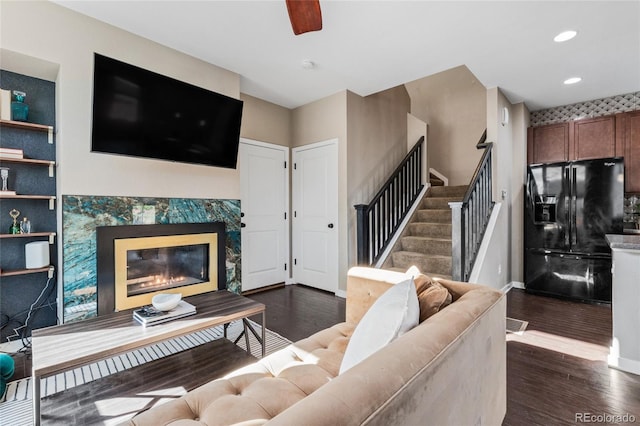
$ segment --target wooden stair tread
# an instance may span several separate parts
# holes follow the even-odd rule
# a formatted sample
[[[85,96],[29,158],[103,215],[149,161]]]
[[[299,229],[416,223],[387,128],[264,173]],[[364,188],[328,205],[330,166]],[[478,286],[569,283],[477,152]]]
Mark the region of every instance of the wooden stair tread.
[[[408,251],[404,251],[400,250],[393,253],[394,255],[414,257],[434,258],[443,259],[451,258],[451,256],[442,255],[430,254],[425,254],[417,252]]]
[[[450,242],[453,240],[450,238],[432,237],[428,236],[424,236],[408,235],[401,238],[406,239],[412,239],[423,240],[427,240],[432,241],[430,240],[441,242]]]
[[[460,196],[429,196],[424,198],[425,199],[435,199],[439,200],[446,199],[452,201],[462,201],[464,197]]]

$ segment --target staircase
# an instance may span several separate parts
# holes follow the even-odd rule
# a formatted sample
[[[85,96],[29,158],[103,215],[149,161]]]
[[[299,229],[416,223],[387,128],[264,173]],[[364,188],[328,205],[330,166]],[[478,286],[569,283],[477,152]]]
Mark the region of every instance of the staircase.
[[[421,205],[415,212],[405,230],[382,267],[386,269],[405,271],[414,264],[424,273],[428,275],[446,278],[451,278],[452,270],[452,227],[451,210],[448,203],[454,201],[462,201],[468,186],[445,186],[439,185],[430,187]]]

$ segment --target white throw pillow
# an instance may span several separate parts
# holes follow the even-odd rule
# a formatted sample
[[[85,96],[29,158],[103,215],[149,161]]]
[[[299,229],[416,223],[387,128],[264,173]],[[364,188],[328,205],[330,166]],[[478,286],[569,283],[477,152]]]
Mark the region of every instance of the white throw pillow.
[[[411,278],[393,286],[383,293],[364,315],[356,327],[346,349],[339,372],[341,374],[360,362],[398,337],[410,330],[418,324],[419,318],[419,305],[413,278]]]

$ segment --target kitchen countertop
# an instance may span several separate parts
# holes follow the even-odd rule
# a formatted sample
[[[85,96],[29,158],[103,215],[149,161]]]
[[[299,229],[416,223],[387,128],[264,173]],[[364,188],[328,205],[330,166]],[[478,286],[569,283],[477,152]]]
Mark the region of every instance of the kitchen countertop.
[[[606,238],[609,244],[612,249],[617,249],[636,250],[640,251],[640,235],[636,234],[606,234]]]

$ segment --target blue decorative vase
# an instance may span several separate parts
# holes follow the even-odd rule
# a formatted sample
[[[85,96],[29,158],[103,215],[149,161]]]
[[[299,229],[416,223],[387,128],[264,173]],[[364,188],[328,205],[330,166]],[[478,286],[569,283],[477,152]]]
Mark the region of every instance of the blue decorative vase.
[[[14,373],[15,362],[12,357],[6,354],[0,354],[0,396],[4,395],[6,384],[12,377]]]
[[[13,91],[14,99],[11,103],[11,112],[12,120],[19,121],[27,121],[28,113],[30,108],[24,102],[25,96],[26,98],[26,93],[18,91]]]

